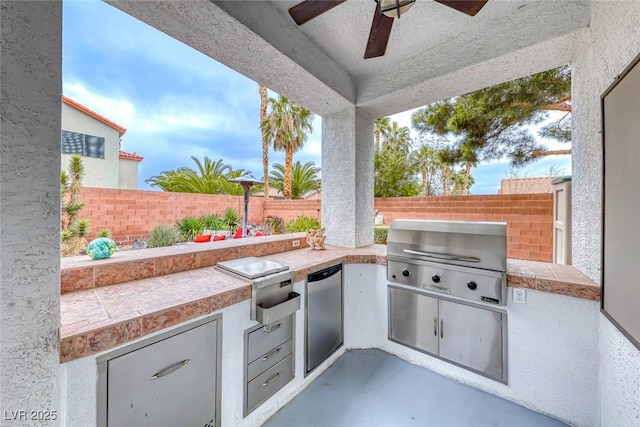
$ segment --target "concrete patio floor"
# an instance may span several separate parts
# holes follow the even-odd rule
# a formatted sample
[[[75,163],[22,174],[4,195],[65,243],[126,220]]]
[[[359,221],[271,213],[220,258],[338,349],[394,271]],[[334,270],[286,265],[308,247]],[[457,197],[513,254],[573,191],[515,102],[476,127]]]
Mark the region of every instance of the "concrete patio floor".
[[[462,427],[472,426],[479,427],[558,427],[566,424],[523,407],[514,403],[455,381],[410,363],[383,351],[374,349],[349,350],[323,373],[305,390],[264,424],[265,427],[401,427],[405,426]]]

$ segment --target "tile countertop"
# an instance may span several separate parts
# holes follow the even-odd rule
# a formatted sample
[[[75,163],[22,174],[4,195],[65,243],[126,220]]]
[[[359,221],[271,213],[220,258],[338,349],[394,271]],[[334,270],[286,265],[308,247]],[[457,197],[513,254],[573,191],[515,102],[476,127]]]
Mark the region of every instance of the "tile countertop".
[[[207,267],[67,293],[61,296],[60,356],[61,363],[101,352],[151,333],[224,308],[251,298],[251,285],[208,267]],[[508,286],[525,288],[599,301],[601,288],[573,267],[521,260],[508,260]],[[343,262],[352,264],[373,263],[386,265],[386,245],[372,245],[364,248],[352,249],[328,246],[326,251],[313,251],[308,248],[265,256],[265,258],[285,264],[296,271],[295,282],[304,280],[309,273]]]

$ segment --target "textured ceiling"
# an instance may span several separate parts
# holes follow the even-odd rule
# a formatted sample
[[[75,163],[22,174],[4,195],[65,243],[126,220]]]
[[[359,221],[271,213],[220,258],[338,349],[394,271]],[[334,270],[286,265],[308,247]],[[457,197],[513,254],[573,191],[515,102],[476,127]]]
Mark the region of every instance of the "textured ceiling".
[[[278,92],[286,95],[322,115],[356,104],[376,115],[387,115],[542,70],[565,64],[570,61],[590,18],[590,0],[490,0],[474,18],[430,0],[417,0],[413,8],[394,23],[386,54],[382,58],[362,59],[375,9],[374,0],[349,0],[301,26],[297,26],[286,11],[298,1],[175,1],[163,0],[151,2],[131,0],[108,2]]]

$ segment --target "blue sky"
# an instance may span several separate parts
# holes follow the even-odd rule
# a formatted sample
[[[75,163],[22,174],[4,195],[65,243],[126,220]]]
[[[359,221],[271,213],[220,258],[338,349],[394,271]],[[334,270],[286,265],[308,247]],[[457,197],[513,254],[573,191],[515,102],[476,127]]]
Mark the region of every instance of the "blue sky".
[[[150,189],[144,180],[163,171],[183,166],[194,167],[191,157],[221,159],[227,164],[250,171],[259,179],[262,175],[261,137],[258,126],[260,101],[257,83],[109,5],[97,0],[64,0],[63,5],[63,90],[65,95],[125,127],[127,131],[122,141],[122,149],[145,157],[139,167],[139,189]],[[471,172],[477,182],[472,189],[473,194],[496,194],[501,178],[510,177],[505,163],[480,165]],[[294,155],[294,159],[303,162],[312,161],[321,166],[321,118],[317,116],[305,147]],[[570,175],[570,159],[566,156],[552,156],[518,172],[519,176],[540,176],[552,166]],[[410,126],[410,111],[390,116],[401,125]],[[270,164],[284,163],[284,153],[270,151]]]

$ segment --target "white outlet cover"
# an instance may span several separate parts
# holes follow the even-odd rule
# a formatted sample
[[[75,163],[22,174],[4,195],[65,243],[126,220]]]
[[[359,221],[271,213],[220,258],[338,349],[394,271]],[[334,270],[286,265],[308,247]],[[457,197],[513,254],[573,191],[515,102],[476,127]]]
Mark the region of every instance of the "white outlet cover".
[[[521,288],[514,288],[513,291],[513,300],[514,302],[524,304],[526,301],[526,290]]]

